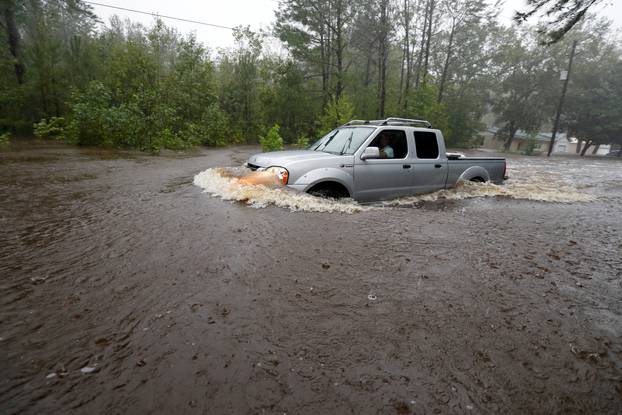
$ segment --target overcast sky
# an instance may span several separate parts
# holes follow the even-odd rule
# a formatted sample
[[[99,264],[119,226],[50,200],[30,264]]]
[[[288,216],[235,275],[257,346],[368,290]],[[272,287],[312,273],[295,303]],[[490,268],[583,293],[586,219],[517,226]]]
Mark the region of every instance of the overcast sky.
[[[253,30],[268,28],[274,20],[274,11],[278,6],[278,0],[96,0],[97,3],[115,6],[210,23],[231,27],[239,25],[250,25]],[[233,46],[233,40],[230,30],[205,26],[173,20],[163,19],[167,25],[174,27],[183,34],[195,32],[198,39],[213,49]],[[96,14],[106,23],[113,14],[140,22],[148,26],[152,24],[153,16],[113,9],[97,5],[92,5]],[[615,28],[622,28],[622,1],[606,0],[594,9],[597,13],[613,19]],[[506,0],[505,5],[500,14],[500,20],[506,24],[510,24],[513,12],[524,4],[524,0]]]

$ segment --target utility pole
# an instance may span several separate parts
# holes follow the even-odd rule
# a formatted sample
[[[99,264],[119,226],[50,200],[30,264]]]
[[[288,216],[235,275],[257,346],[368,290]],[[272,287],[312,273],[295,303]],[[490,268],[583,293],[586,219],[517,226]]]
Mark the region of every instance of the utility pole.
[[[567,70],[565,76],[563,87],[559,103],[557,109],[556,116],[552,133],[550,144],[548,151],[547,156],[550,157],[555,143],[556,135],[558,130],[559,122],[564,101],[571,72],[572,64],[577,44],[577,40],[574,40],[572,46]]]

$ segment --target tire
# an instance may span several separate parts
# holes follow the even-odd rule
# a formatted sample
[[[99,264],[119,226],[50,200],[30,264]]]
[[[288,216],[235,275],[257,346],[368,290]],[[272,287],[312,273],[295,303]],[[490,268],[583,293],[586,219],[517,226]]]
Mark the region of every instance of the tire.
[[[335,199],[348,198],[349,194],[348,190],[342,185],[338,183],[332,182],[328,182],[324,183],[321,183],[314,186],[306,192],[314,196],[324,198],[330,198]]]

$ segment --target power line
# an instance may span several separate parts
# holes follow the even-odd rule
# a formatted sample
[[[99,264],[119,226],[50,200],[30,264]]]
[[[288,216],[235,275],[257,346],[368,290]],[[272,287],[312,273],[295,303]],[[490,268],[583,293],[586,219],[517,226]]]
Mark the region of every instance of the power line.
[[[153,16],[165,18],[175,20],[197,24],[207,26],[224,29],[230,30],[234,30],[234,28],[221,25],[192,20],[170,16],[153,13],[132,9],[110,5],[100,3],[91,1],[83,0],[84,3],[121,10],[136,13]]]

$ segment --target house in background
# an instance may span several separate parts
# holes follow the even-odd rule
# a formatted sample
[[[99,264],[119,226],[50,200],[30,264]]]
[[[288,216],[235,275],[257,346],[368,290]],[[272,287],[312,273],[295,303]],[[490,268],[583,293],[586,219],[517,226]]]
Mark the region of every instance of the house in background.
[[[557,154],[576,154],[578,141],[575,137],[568,138],[565,133],[557,133],[554,147],[552,153]],[[499,128],[492,126],[479,133],[484,137],[483,148],[493,149],[503,152],[505,140],[499,136]],[[509,150],[512,152],[523,152],[526,148],[530,134],[522,130],[518,130],[513,140]],[[550,145],[551,133],[539,132],[534,137],[536,141],[534,151],[537,153],[547,153]],[[602,145],[598,148],[597,155],[607,155],[610,151],[610,145]],[[592,154],[593,146],[588,150],[587,154]]]

